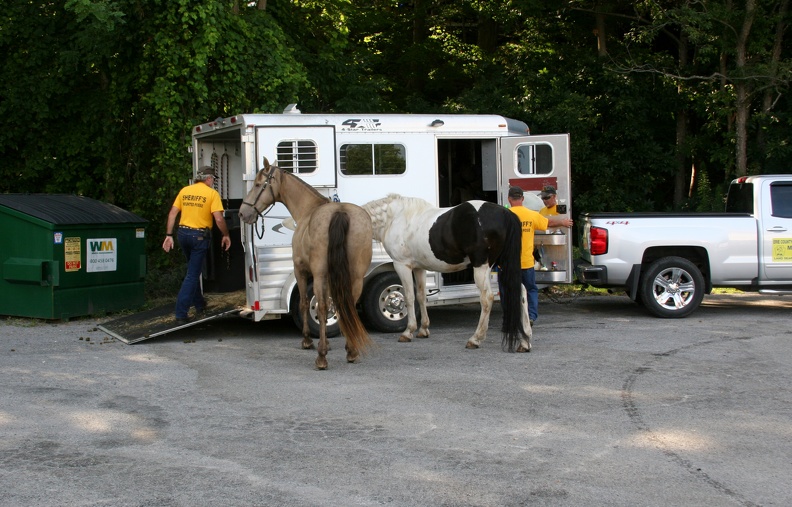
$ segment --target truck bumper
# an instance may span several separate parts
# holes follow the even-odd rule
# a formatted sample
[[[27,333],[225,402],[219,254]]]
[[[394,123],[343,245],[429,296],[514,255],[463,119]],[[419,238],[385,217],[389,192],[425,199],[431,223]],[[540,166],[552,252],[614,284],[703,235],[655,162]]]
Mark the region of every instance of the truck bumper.
[[[595,286],[607,286],[608,282],[607,270],[607,266],[592,265],[587,262],[578,260],[575,267],[576,275],[579,282]]]

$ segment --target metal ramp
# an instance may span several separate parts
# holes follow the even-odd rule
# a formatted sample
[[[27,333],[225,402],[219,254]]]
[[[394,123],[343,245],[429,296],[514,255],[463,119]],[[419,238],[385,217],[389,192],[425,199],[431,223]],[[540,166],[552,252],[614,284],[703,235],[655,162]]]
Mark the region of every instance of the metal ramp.
[[[124,316],[97,326],[101,330],[118,340],[128,344],[132,344],[200,324],[227,315],[239,313],[245,303],[245,291],[223,294],[204,294],[207,302],[207,311],[202,317],[185,324],[176,324],[174,317],[175,302],[133,314]]]

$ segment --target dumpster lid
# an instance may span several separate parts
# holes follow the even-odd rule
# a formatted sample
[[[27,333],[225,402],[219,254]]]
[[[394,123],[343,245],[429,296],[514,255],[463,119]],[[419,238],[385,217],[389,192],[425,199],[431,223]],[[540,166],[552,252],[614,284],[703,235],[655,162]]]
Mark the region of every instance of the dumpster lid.
[[[113,205],[82,196],[63,194],[0,194],[0,205],[56,225],[93,224],[124,223],[148,223],[146,220],[133,213]]]

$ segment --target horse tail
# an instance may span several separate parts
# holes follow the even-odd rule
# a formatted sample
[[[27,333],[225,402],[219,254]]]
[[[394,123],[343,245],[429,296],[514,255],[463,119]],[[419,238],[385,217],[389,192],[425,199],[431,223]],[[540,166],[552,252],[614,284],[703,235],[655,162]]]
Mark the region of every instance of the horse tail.
[[[339,326],[348,343],[362,354],[372,343],[370,338],[358,315],[356,308],[356,301],[353,294],[346,238],[349,229],[350,219],[347,213],[342,211],[337,211],[332,216],[329,227],[329,237],[327,259],[330,294],[338,314]]]
[[[500,255],[500,280],[501,292],[500,297],[503,310],[502,337],[502,347],[510,352],[514,352],[520,342],[521,338],[528,338],[523,325],[522,316],[521,288],[522,284],[521,263],[522,237],[522,227],[517,215],[510,211],[503,209],[506,216],[506,228],[503,248]]]

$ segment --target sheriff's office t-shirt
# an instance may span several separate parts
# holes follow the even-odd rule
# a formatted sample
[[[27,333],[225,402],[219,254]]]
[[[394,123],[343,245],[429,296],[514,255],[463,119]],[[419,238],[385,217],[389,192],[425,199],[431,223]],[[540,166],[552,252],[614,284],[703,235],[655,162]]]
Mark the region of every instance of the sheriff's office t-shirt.
[[[218,211],[224,211],[221,199],[218,192],[206,184],[200,182],[183,188],[179,193],[174,201],[173,206],[181,210],[180,225],[198,229],[207,228],[211,228],[213,222],[212,213]]]

